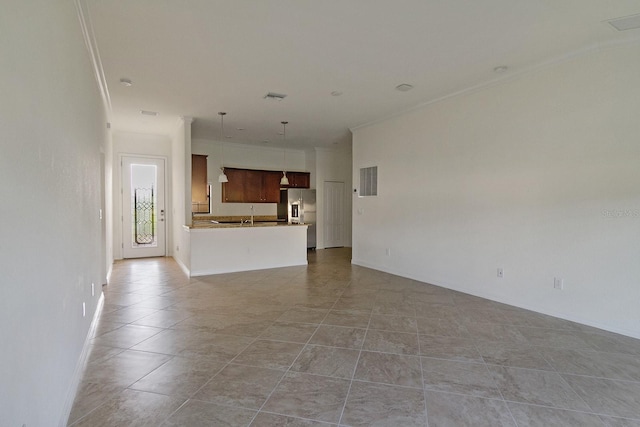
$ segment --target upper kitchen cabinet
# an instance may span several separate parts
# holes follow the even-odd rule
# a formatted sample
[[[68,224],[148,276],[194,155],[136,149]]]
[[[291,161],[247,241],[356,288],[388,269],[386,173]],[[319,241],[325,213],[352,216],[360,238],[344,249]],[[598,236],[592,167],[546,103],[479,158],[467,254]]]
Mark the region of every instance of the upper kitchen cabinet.
[[[209,188],[207,178],[207,155],[192,155],[192,177],[191,181],[192,197],[192,213],[209,213]]]
[[[242,169],[225,168],[225,173],[228,179],[228,182],[222,184],[222,203],[238,203],[245,202],[245,187],[246,171]]]
[[[279,192],[280,172],[243,169],[225,168],[229,182],[222,184],[222,203],[278,203],[280,195]]]
[[[282,187],[293,188],[310,188],[310,172],[287,172],[287,177],[289,181],[289,185]]]
[[[281,173],[276,171],[264,171],[263,176],[263,193],[266,202],[279,203],[280,199],[280,185]]]
[[[245,170],[245,201],[252,203],[279,203],[279,183],[280,177],[279,172],[254,170]]]

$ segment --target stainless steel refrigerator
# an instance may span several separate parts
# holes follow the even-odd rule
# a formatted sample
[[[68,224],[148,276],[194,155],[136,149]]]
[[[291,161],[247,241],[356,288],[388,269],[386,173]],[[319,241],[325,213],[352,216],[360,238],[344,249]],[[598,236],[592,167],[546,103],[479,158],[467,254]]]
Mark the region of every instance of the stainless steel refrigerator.
[[[280,203],[278,207],[278,217],[280,221],[285,219],[290,223],[299,223],[308,224],[307,233],[307,249],[316,249],[316,189],[283,189],[281,192]]]

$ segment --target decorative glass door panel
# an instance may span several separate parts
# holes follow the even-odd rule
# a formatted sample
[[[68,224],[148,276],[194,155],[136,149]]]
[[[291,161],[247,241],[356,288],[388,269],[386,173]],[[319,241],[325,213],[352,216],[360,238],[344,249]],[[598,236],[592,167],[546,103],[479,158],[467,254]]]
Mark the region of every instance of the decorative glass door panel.
[[[164,195],[164,159],[151,158],[123,157],[122,165],[123,173],[122,203],[123,209],[123,257],[127,258],[165,256],[165,218]]]

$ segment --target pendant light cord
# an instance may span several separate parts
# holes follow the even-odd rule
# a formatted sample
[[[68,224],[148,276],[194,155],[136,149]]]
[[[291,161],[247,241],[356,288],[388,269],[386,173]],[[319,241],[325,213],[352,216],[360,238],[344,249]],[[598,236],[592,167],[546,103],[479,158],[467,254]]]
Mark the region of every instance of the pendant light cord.
[[[221,125],[220,138],[222,145],[222,153],[221,158],[222,162],[222,166],[221,168],[224,174],[224,115],[226,115],[226,112],[220,112],[218,113],[221,117]]]
[[[221,168],[220,166],[221,173],[218,178],[219,183],[224,183],[229,182],[225,172],[224,163],[224,150],[225,146],[224,139],[224,117],[226,114],[226,112],[218,112],[221,118],[220,137],[220,141],[222,145],[221,150]]]
[[[286,175],[286,125],[289,123],[285,121],[282,121],[283,129],[283,175],[281,179],[280,184],[282,186],[289,186],[289,181]]]
[[[284,124],[283,125],[283,146],[284,144],[283,151],[283,173],[286,173],[286,124],[289,123],[284,121],[280,123]]]

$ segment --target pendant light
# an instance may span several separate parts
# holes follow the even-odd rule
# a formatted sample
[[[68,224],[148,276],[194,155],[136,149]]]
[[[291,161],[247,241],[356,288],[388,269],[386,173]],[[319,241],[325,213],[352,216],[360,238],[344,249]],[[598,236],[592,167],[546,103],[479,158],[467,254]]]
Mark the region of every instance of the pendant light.
[[[283,177],[281,178],[280,185],[283,186],[287,186],[289,185],[289,181],[286,175],[286,125],[289,123],[286,121],[282,121],[283,129],[283,139],[285,146],[283,150]]]
[[[219,112],[218,114],[220,115],[221,119],[221,124],[220,139],[222,143],[221,168],[221,173],[218,178],[219,183],[224,183],[228,182],[228,178],[224,170],[224,117],[226,114],[226,112]]]

